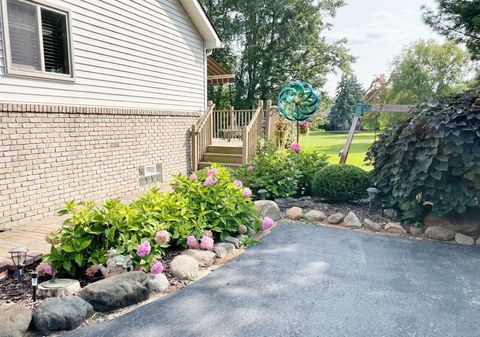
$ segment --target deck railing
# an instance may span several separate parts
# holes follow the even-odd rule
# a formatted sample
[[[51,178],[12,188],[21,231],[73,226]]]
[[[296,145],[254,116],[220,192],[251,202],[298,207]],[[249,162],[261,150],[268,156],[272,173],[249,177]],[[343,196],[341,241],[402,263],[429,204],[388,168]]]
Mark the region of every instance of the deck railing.
[[[245,164],[251,161],[255,157],[256,151],[257,140],[262,134],[264,116],[263,105],[263,101],[258,101],[258,106],[250,121],[248,125],[243,127],[242,138],[243,142],[242,163]]]
[[[201,159],[209,146],[212,145],[213,139],[214,124],[213,123],[213,111],[215,104],[210,100],[207,105],[207,110],[203,116],[199,120],[196,124],[192,125],[191,131],[192,141],[192,170],[198,170],[198,164]]]
[[[234,110],[234,107],[230,107],[232,108],[228,110],[216,110],[213,112],[214,128],[214,138],[225,139],[242,139],[242,133],[243,127],[247,126],[250,122],[256,110]]]

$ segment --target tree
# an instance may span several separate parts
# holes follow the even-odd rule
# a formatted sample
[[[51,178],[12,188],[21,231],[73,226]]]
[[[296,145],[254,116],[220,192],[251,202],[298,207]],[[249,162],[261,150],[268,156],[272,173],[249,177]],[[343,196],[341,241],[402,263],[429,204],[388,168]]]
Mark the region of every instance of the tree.
[[[456,91],[463,89],[465,78],[468,73],[471,69],[469,61],[469,54],[452,41],[442,44],[430,40],[428,41],[419,41],[408,46],[403,51],[393,62],[393,69],[389,79],[390,87],[390,92],[387,101],[391,103],[404,104],[408,104],[427,101],[437,96],[448,95]]]
[[[465,43],[473,59],[480,59],[480,2],[469,0],[436,0],[437,8],[433,9],[423,6],[423,20],[436,31],[441,34],[460,43]]]
[[[344,4],[343,0],[210,0],[201,0],[228,49],[221,52],[230,66],[229,58],[233,56],[236,71],[235,92],[235,107],[253,107],[258,99],[276,99],[280,89],[294,79],[310,82],[314,87],[321,88],[325,82],[325,75],[337,69],[347,69],[353,58],[349,55],[345,46],[345,39],[330,44],[321,34],[324,30],[329,29],[328,18],[334,16],[337,9]]]
[[[364,91],[361,85],[354,74],[343,74],[337,88],[337,92],[334,105],[331,109],[328,119],[331,126],[334,130],[346,130],[348,129],[353,117],[355,104],[361,102]]]

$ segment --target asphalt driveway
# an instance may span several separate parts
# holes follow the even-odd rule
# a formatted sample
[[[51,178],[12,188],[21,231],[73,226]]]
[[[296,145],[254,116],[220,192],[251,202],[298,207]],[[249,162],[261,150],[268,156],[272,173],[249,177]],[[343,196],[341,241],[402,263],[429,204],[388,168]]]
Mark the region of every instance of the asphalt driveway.
[[[283,223],[258,246],[250,248],[245,254],[195,283],[169,296],[144,306],[114,320],[79,330],[67,336],[164,337],[312,337],[316,336],[335,337],[339,336],[354,337],[397,336],[480,337],[480,248],[432,241],[419,241],[309,225]]]

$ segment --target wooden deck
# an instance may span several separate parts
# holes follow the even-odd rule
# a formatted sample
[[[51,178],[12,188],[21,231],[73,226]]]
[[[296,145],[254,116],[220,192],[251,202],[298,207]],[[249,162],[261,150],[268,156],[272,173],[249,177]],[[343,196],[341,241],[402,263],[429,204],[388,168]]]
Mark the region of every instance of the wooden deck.
[[[214,146],[233,147],[235,147],[242,148],[243,144],[241,140],[239,139],[231,139],[230,142],[227,140],[226,139],[214,138],[212,144]]]

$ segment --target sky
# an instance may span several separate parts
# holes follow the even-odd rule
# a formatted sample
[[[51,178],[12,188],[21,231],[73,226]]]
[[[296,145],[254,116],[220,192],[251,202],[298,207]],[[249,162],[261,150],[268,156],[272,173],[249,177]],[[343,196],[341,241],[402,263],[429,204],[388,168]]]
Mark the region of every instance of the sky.
[[[400,54],[403,48],[414,41],[421,39],[433,39],[440,42],[444,40],[422,21],[420,8],[423,4],[434,8],[434,0],[346,0],[347,5],[339,9],[336,17],[332,20],[333,28],[325,34],[329,42],[343,38],[347,38],[347,45],[352,55],[356,56],[357,60],[353,67],[354,71],[363,87],[367,89],[375,76],[382,73],[389,74],[390,65],[396,55]],[[328,77],[328,81],[324,89],[334,98],[335,91],[340,75],[333,74]]]

